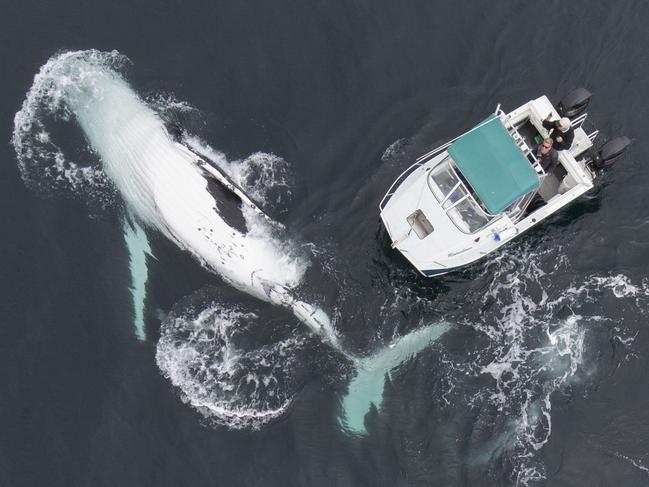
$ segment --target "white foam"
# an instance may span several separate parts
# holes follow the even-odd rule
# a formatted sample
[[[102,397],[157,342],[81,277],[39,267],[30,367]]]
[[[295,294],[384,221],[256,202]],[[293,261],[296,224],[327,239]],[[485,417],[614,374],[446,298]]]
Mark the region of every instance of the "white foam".
[[[615,296],[619,298],[626,297],[635,297],[642,294],[647,295],[648,293],[645,286],[640,287],[632,284],[627,276],[620,274],[612,276],[595,276],[591,277],[589,284],[593,285],[597,288],[602,288],[611,289]]]
[[[291,403],[296,390],[278,383],[278,377],[283,378],[294,366],[294,353],[301,345],[300,338],[289,338],[273,345],[250,351],[243,350],[236,344],[237,338],[248,323],[257,319],[256,315],[217,303],[213,303],[197,314],[190,311],[171,315],[163,324],[156,352],[156,362],[163,373],[180,392],[183,400],[191,405],[209,421],[235,429],[257,429],[283,414]]]
[[[185,101],[177,99],[173,93],[156,93],[147,97],[146,100],[147,104],[151,107],[158,113],[171,116],[180,113],[189,113],[199,111],[189,103]]]
[[[291,198],[292,194],[292,181],[289,164],[282,158],[274,154],[260,152],[256,152],[241,160],[228,161],[227,157],[221,152],[213,148],[199,137],[191,135],[185,135],[183,141],[196,152],[216,163],[219,167],[231,177],[233,181],[243,188],[246,192],[256,203],[261,204],[266,208],[278,206]]]
[[[618,458],[626,461],[649,476],[649,468],[645,466],[641,462],[621,453],[617,452],[612,452],[612,454]]]
[[[587,330],[595,323],[612,320],[597,314],[586,314],[583,304],[597,303],[606,295],[633,302],[640,309],[646,308],[649,289],[646,283],[637,284],[625,275],[588,276],[580,281],[572,281],[563,292],[556,289],[554,275],[565,276],[570,263],[556,246],[545,248],[537,243],[535,248],[525,244],[495,256],[488,262],[484,272],[489,274],[490,282],[481,304],[493,310],[483,322],[467,323],[489,337],[489,346],[480,351],[474,364],[454,364],[459,369],[471,374],[487,374],[493,378],[495,388],[485,395],[466,398],[469,403],[480,402],[486,397],[501,413],[517,419],[514,423],[514,436],[508,448],[514,461],[512,477],[517,484],[528,485],[545,477],[544,467],[534,454],[546,444],[552,433],[552,396],[577,380],[585,358]],[[623,346],[632,343],[635,335],[628,333],[621,325],[615,327],[616,335]],[[557,318],[559,310],[573,312],[565,317]]]
[[[394,142],[387,148],[385,150],[380,159],[384,162],[394,160],[400,156],[404,155],[404,147],[407,143],[407,139],[399,139]]]

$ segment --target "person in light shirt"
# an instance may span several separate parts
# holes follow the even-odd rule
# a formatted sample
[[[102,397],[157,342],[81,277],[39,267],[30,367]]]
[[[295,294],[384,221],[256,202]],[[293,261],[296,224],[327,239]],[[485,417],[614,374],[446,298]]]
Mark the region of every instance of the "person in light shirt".
[[[554,143],[553,144],[555,150],[568,150],[572,144],[574,137],[574,129],[572,128],[570,120],[566,117],[564,117],[559,120],[551,121],[550,119],[552,115],[550,113],[542,123],[543,127],[549,131],[549,137],[553,139]]]

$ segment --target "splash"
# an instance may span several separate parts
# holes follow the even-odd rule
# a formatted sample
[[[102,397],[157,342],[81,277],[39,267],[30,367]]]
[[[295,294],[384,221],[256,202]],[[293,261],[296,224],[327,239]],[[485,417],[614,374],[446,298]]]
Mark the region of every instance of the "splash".
[[[62,122],[68,122],[74,116],[66,102],[68,85],[74,84],[71,73],[66,68],[67,62],[75,57],[75,53],[64,53],[50,59],[35,77],[34,82],[14,120],[14,129],[11,141],[16,153],[22,178],[27,186],[47,194],[57,192],[83,198],[104,208],[112,203],[114,194],[112,186],[96,157],[84,151],[77,150],[67,154],[64,148],[56,142],[54,135]],[[117,52],[105,53],[86,51],[87,65],[99,63],[107,70],[121,70],[129,61]],[[75,148],[84,145],[77,143]]]
[[[229,161],[222,152],[215,150],[197,136],[183,135],[183,142],[198,154],[216,163],[220,169],[227,173],[235,183],[242,187],[253,200],[265,207],[281,208],[291,199],[293,182],[289,164],[282,158],[274,154],[259,152],[254,153],[242,160]]]
[[[233,429],[257,429],[282,415],[289,407],[299,384],[296,380],[294,372],[298,365],[298,353],[302,346],[303,339],[298,337],[287,338],[273,344],[249,350],[244,343],[247,332],[259,319],[257,314],[213,301],[200,307],[202,311],[196,312],[193,306],[174,312],[164,321],[156,353],[156,362],[170,382],[179,389],[182,399],[193,406],[210,423],[226,426]]]
[[[531,453],[540,450],[549,440],[552,431],[551,410],[551,396],[574,380],[582,362],[584,343],[583,317],[575,314],[558,320],[552,306],[548,304],[548,293],[551,274],[561,265],[560,260],[549,274],[539,265],[546,252],[541,251],[509,255],[506,264],[496,268],[489,290],[483,296],[483,305],[493,301],[495,313],[487,315],[488,321],[472,325],[490,337],[489,348],[480,355],[488,360],[481,367],[478,359],[476,373],[491,375],[496,387],[485,399],[501,413],[518,419],[511,421],[505,449],[513,464],[512,475],[518,485],[526,485],[545,476],[542,463],[536,460]]]
[[[405,156],[405,148],[408,143],[408,139],[398,139],[389,146],[385,150],[381,157],[381,161],[385,162],[390,161],[398,160]]]

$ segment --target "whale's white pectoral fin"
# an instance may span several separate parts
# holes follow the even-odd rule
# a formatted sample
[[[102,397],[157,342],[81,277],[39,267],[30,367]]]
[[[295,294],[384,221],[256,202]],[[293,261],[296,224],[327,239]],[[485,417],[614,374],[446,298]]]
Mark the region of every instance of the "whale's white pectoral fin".
[[[147,236],[143,228],[137,223],[136,219],[129,215],[123,219],[123,230],[126,244],[129,255],[129,263],[131,274],[131,284],[130,289],[132,294],[134,309],[134,329],[137,338],[142,341],[146,339],[144,319],[144,315],[146,292],[146,285],[148,278],[147,255],[153,257],[149,244]]]

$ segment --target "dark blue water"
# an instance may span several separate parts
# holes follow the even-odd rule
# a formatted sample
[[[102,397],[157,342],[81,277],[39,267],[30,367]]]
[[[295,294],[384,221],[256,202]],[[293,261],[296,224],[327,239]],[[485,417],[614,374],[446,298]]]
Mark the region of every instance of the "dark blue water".
[[[94,2],[74,5],[5,2],[0,28],[0,58],[3,68],[0,122],[7,143],[0,145],[2,200],[2,295],[0,337],[0,486],[164,486],[368,486],[649,485],[649,429],[647,375],[648,238],[647,153],[643,133],[649,113],[646,91],[649,7],[644,2],[610,3],[575,2],[519,3],[269,2],[145,3]],[[379,408],[368,409],[366,435],[351,435],[340,427],[341,403],[354,372],[347,359],[313,336],[289,314],[232,289],[159,234],[149,234],[156,260],[150,262],[144,342],[135,337],[127,252],[122,233],[120,203],[99,210],[83,195],[43,189],[23,182],[10,141],[14,117],[41,66],[59,50],[92,49],[119,51],[133,61],[124,76],[141,96],[172,94],[201,111],[182,120],[234,161],[258,151],[279,155],[290,166],[291,196],[265,209],[296,238],[321,250],[304,290],[337,318],[335,326],[347,349],[365,355],[428,323],[451,322],[452,328],[437,342],[391,373]],[[604,139],[624,133],[635,141],[625,161],[602,176],[596,189],[493,257],[461,272],[432,280],[421,278],[391,247],[378,217],[378,202],[393,180],[418,155],[462,132],[502,103],[506,111],[544,93],[554,100],[579,85],[595,93],[589,115]],[[257,430],[234,430],[209,420],[185,402],[155,364],[156,346],[165,315],[198,290],[259,314],[265,325],[250,329],[244,345],[256,349],[293,335],[302,340],[283,386],[295,396],[286,414]],[[64,137],[63,143],[82,154],[85,144]],[[508,366],[497,381],[496,366]]]

